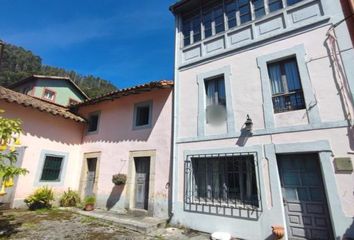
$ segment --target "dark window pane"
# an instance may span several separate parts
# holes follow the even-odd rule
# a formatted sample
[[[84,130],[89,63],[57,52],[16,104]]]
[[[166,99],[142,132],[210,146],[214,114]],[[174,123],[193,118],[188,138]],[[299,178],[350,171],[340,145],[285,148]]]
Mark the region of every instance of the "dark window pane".
[[[147,125],[149,124],[150,112],[150,107],[148,106],[138,106],[136,110],[136,126],[142,126]]]
[[[237,25],[236,20],[236,18],[237,2],[234,0],[232,1],[227,2],[225,7],[226,11],[226,15],[228,20],[228,28],[232,28],[236,26]]]
[[[269,11],[272,12],[276,11],[283,8],[283,5],[281,0],[271,0],[273,1],[269,1],[268,5],[269,7]]]
[[[203,18],[204,34],[205,38],[207,38],[211,36],[212,36],[212,13],[210,12],[208,12],[204,14]]]
[[[197,42],[201,40],[201,20],[199,16],[198,16],[194,18],[192,23],[193,31],[193,43]]]
[[[59,179],[61,168],[63,158],[62,157],[46,156],[41,177],[41,180],[44,181],[58,181],[61,179]]]
[[[215,29],[215,33],[219,33],[225,30],[224,23],[224,18],[223,11],[222,7],[218,7],[214,9],[214,15]]]
[[[184,46],[187,46],[191,44],[190,37],[191,27],[191,23],[189,19],[188,20],[184,20],[183,22],[182,33],[183,31]]]
[[[89,117],[89,121],[88,132],[93,132],[97,130],[98,126],[99,115],[97,114],[93,114],[95,115],[90,115]]]
[[[292,5],[302,1],[303,0],[287,0],[287,4],[290,5]]]
[[[239,10],[240,14],[240,19],[241,23],[245,23],[246,22],[251,21],[251,12],[250,8],[249,1],[240,1],[240,6]]]

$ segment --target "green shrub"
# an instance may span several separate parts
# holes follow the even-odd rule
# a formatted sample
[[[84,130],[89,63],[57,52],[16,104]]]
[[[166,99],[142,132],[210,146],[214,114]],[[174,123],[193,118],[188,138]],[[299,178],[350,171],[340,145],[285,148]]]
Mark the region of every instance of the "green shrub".
[[[112,176],[112,182],[116,185],[124,185],[126,183],[127,179],[127,175],[125,174],[116,174]]]
[[[95,204],[96,200],[95,196],[89,196],[85,197],[84,201],[86,205],[89,204]]]
[[[70,190],[70,187],[67,192],[65,190],[63,195],[60,199],[60,206],[65,207],[77,207],[81,200],[79,195],[76,191]]]
[[[54,194],[52,189],[48,187],[45,186],[45,187],[38,188],[34,193],[27,197],[24,201],[26,203],[30,210],[33,210],[46,208],[48,209],[52,207],[52,203],[54,200]]]

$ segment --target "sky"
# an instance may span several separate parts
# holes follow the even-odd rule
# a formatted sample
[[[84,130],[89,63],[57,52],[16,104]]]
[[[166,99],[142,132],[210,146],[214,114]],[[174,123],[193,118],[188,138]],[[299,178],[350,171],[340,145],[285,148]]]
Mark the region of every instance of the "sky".
[[[23,47],[31,51],[42,58],[42,63],[48,65],[75,71],[84,75],[91,74],[110,81],[118,87],[122,88],[156,80],[173,79],[174,45],[174,19],[168,8],[176,0],[141,0],[137,1],[109,0],[0,0],[0,39],[8,43]]]

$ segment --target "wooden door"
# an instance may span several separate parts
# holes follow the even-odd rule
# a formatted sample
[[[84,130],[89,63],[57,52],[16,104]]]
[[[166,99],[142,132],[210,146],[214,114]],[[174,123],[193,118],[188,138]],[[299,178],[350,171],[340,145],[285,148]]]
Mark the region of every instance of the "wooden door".
[[[333,236],[326,198],[322,178],[318,156],[317,154],[296,154],[292,155],[281,155],[277,157],[281,182],[284,203],[287,222],[288,234],[288,239],[333,239]]]
[[[96,174],[97,158],[87,158],[86,160],[87,166],[86,181],[85,192],[85,196],[90,196],[94,195],[94,187],[96,178]]]
[[[134,157],[136,171],[135,188],[135,208],[143,209],[148,210],[148,203],[149,187],[149,183],[150,161],[150,157],[136,157],[135,159]]]

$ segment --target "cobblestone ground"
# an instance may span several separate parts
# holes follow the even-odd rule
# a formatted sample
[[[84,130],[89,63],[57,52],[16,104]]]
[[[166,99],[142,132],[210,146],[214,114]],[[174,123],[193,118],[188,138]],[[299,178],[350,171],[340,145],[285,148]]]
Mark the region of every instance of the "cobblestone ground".
[[[203,240],[209,239],[208,236],[190,230],[173,228],[166,228],[160,229],[151,235],[144,235],[140,233],[126,229],[116,224],[107,222],[90,217],[83,216],[72,212],[54,209],[52,210],[30,211],[22,210],[16,210],[4,211],[0,213],[0,239],[28,239],[32,240],[41,239],[58,239],[93,240],[108,239],[131,240],[135,239],[140,240],[150,240],[154,239],[159,240],[167,239],[176,240],[184,239]]]

